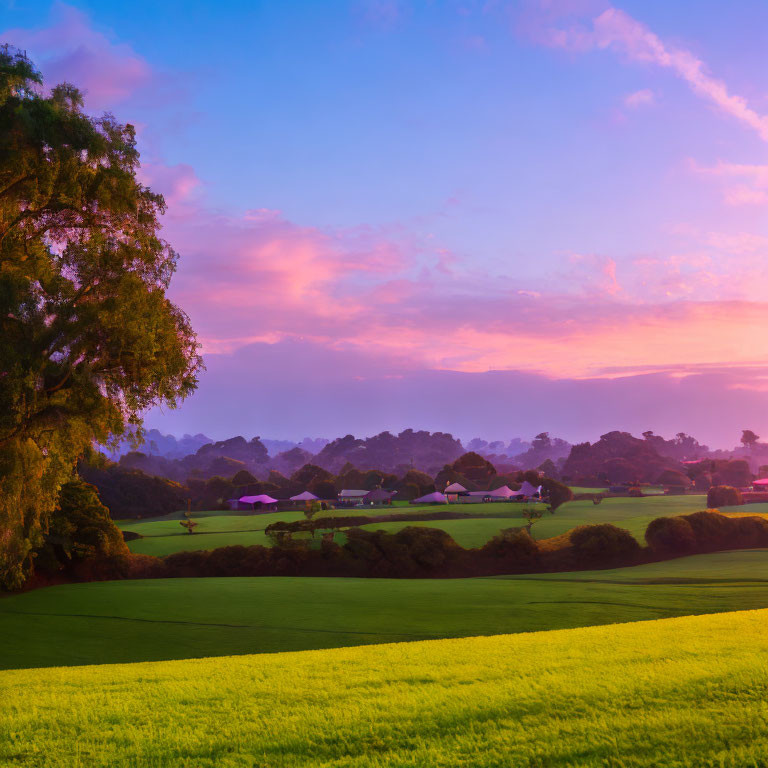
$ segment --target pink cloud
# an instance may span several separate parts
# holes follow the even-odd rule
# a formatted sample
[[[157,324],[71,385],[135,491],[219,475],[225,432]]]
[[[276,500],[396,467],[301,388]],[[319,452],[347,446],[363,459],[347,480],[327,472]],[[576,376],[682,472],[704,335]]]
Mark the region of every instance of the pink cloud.
[[[187,164],[180,164],[169,166],[162,163],[145,161],[140,167],[138,175],[142,183],[163,194],[168,205],[172,207],[177,217],[185,209],[196,201],[202,191],[202,183],[191,166]]]
[[[653,104],[655,100],[655,94],[649,89],[642,89],[629,94],[624,99],[624,105],[631,109],[636,109],[643,106]]]
[[[426,368],[471,371],[519,369],[573,377],[601,375],[603,367],[651,366],[752,361],[768,354],[768,339],[762,331],[768,322],[768,303],[747,295],[755,275],[730,269],[741,261],[753,269],[764,257],[763,239],[745,234],[693,233],[700,250],[669,256],[651,256],[620,264],[614,259],[593,255],[571,257],[569,269],[545,285],[521,285],[510,277],[477,275],[467,263],[455,258],[449,270],[440,269],[440,248],[399,230],[365,228],[329,232],[293,224],[274,211],[252,211],[239,217],[216,214],[194,202],[170,210],[165,233],[183,255],[172,289],[176,300],[190,313],[208,353],[229,353],[251,343],[307,342],[330,351],[354,351],[415,370]]]
[[[751,108],[743,97],[731,93],[725,83],[711,75],[703,61],[689,51],[666,44],[648,27],[625,12],[614,7],[608,7],[588,22],[573,18],[573,9],[560,3],[542,2],[539,8],[540,15],[534,39],[540,43],[579,52],[597,49],[609,49],[624,55],[631,60],[653,64],[670,70],[687,83],[694,92],[722,111],[754,130],[762,140],[768,141],[768,117]],[[566,26],[558,26],[565,17]]]
[[[762,165],[733,163],[720,161],[713,166],[702,166],[689,159],[689,166],[693,172],[699,175],[713,179],[723,184],[723,198],[725,203],[731,206],[744,206],[763,205],[768,203],[768,165]]]
[[[56,2],[53,7],[50,19],[47,24],[33,28],[4,29],[0,33],[0,39],[18,48],[25,50],[42,72],[46,88],[61,82],[71,82],[85,92],[86,108],[93,112],[110,111],[130,100],[140,97],[153,103],[166,104],[186,89],[178,76],[173,77],[154,71],[147,61],[129,45],[116,41],[109,32],[98,29],[87,15],[76,8],[63,2]]]

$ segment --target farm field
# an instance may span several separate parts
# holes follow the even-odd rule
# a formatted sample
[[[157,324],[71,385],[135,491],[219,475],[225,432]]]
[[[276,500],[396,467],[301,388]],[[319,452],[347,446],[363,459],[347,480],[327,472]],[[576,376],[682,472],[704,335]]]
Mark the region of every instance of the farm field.
[[[194,766],[198,768],[329,766],[368,768],[387,766],[569,767],[628,766],[638,768],[665,765],[681,768],[759,766],[768,763],[768,726],[763,695],[768,681],[768,611],[762,610],[536,633],[199,660],[0,672],[5,704],[0,711],[0,763],[39,768],[82,765],[137,766]]]
[[[635,498],[624,497],[606,498],[597,506],[590,500],[569,502],[559,507],[553,515],[547,514],[534,525],[531,532],[534,538],[541,539],[558,536],[580,525],[603,523],[611,523],[628,530],[643,544],[646,526],[657,517],[684,514],[706,509],[706,495],[682,495]],[[473,520],[432,521],[418,522],[393,522],[367,525],[365,529],[395,531],[409,525],[421,525],[442,529],[452,535],[459,544],[466,547],[480,547],[502,529],[525,525],[526,520],[520,516],[515,518],[488,518]],[[744,511],[745,507],[737,507],[738,511]]]
[[[768,550],[745,550],[695,556],[623,569],[535,575],[443,580],[420,579],[410,580],[315,578],[215,578],[101,582],[63,585],[6,597],[0,600],[0,665],[10,668],[192,658],[266,652],[291,651],[462,636],[525,632],[737,610],[768,607]]]
[[[145,538],[128,542],[128,547],[135,553],[162,556],[181,551],[203,550],[232,545],[271,544],[263,532],[266,526],[278,520],[291,521],[303,518],[302,512],[280,512],[265,514],[210,512],[193,513],[192,518],[200,524],[192,536],[179,525],[181,513],[162,518],[134,521],[117,521],[123,530],[139,533]],[[546,514],[532,529],[533,538],[541,539],[558,536],[579,525],[609,522],[627,529],[642,543],[647,524],[658,516],[684,514],[706,508],[706,495],[685,495],[636,498],[617,497],[605,499],[596,506],[591,500],[570,502],[562,506],[552,515]],[[366,529],[395,531],[412,524],[444,529],[463,547],[480,547],[502,529],[523,526],[526,522],[521,513],[525,507],[519,504],[494,502],[474,505],[463,504],[385,508],[356,508],[335,510],[337,515],[369,515],[409,513],[415,516],[442,511],[455,511],[477,515],[477,519],[467,519],[443,521],[407,521],[370,524]],[[484,517],[497,512],[500,516],[496,518]],[[745,507],[731,508],[743,512]]]
[[[115,521],[122,530],[138,533],[145,538],[131,541],[127,544],[133,553],[163,556],[182,551],[206,550],[231,545],[271,545],[263,530],[270,524],[277,521],[289,522],[305,518],[303,512],[289,511],[261,514],[240,513],[234,514],[224,511],[193,512],[192,517],[199,525],[191,536],[179,523],[183,516],[180,511],[166,517],[137,520]],[[389,508],[350,508],[324,512],[323,516],[334,515],[353,515],[410,514],[414,516],[448,510],[477,515],[502,514],[506,517],[494,518],[489,522],[478,520],[475,528],[477,532],[470,541],[480,540],[480,544],[471,543],[463,546],[480,546],[503,528],[518,526],[525,522],[519,513],[523,505],[508,503],[489,503],[473,505],[413,506]],[[442,528],[445,521],[432,521],[424,525]],[[411,524],[404,521],[399,527]],[[485,538],[486,531],[491,533]]]

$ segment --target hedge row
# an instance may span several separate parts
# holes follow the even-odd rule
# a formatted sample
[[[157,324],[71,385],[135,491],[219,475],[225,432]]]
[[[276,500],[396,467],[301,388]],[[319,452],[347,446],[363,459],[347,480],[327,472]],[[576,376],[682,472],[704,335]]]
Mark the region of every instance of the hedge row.
[[[334,576],[403,578],[439,578],[539,572],[554,572],[627,566],[684,555],[730,549],[768,547],[768,520],[757,517],[728,517],[715,511],[704,511],[682,516],[656,518],[646,530],[647,547],[643,548],[629,532],[610,524],[580,526],[566,535],[540,543],[532,539],[525,529],[513,528],[502,531],[481,548],[467,550],[458,545],[448,533],[438,529],[410,526],[393,533],[352,528],[347,531],[347,541],[341,546],[326,538],[316,547],[305,541],[293,542],[288,539],[276,546],[232,546],[206,551],[182,552],[160,558],[132,555],[85,563],[72,576],[79,580],[101,579],[218,576]]]

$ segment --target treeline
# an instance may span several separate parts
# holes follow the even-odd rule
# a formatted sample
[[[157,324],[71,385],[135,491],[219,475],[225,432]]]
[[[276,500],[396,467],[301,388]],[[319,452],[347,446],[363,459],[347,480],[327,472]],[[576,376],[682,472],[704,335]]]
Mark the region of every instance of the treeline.
[[[448,433],[406,429],[396,435],[386,431],[369,438],[357,438],[350,434],[329,442],[308,441],[272,456],[259,437],[254,437],[249,440],[241,436],[205,444],[184,457],[155,455],[150,444],[145,451],[131,451],[120,457],[119,464],[125,469],[139,469],[146,473],[185,483],[190,476],[205,479],[215,476],[230,477],[242,470],[248,471],[260,480],[266,480],[272,470],[288,477],[307,463],[312,463],[333,474],[339,474],[347,463],[357,467],[376,467],[385,472],[400,476],[411,468],[434,475],[443,465],[454,461],[465,452],[461,442]]]
[[[412,526],[393,533],[352,528],[346,532],[346,542],[341,546],[325,536],[318,545],[290,540],[272,547],[254,546],[231,546],[207,551],[181,552],[162,558],[136,555],[118,556],[81,562],[69,574],[80,580],[96,579],[246,576],[326,576],[404,578],[448,578],[625,567],[689,554],[768,546],[768,521],[758,517],[731,518],[714,511],[703,511],[683,516],[656,519],[648,526],[644,548],[628,531],[609,524],[581,526],[555,539],[534,541],[524,529],[512,528],[502,531],[480,549],[463,549],[443,530]]]
[[[401,475],[376,469],[361,470],[347,462],[336,475],[315,464],[306,464],[287,477],[273,469],[265,480],[259,480],[252,473],[241,469],[230,477],[217,476],[206,478],[190,477],[183,483],[155,476],[111,462],[101,455],[94,456],[79,466],[80,477],[98,488],[101,499],[110,510],[114,519],[124,519],[161,516],[190,506],[192,510],[227,509],[227,500],[247,495],[267,494],[281,501],[308,490],[321,499],[334,500],[343,488],[370,490],[382,488],[396,492],[395,499],[408,501],[445,487],[450,483],[459,482],[469,490],[491,490],[506,485],[516,490],[525,479],[535,485],[543,484],[554,507],[572,498],[571,490],[552,478],[542,478],[538,471],[532,470],[499,474],[493,464],[476,453],[470,452],[445,465],[433,476],[411,468]]]

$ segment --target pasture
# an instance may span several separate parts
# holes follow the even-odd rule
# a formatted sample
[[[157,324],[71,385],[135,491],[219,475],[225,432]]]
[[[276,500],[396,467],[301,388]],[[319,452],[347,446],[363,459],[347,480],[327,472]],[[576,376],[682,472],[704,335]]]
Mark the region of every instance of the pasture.
[[[216,768],[250,768],[423,766],[501,768],[630,766],[637,768],[665,765],[686,768],[760,766],[768,764],[768,724],[764,696],[768,680],[768,611],[755,611],[545,632],[201,660],[0,672],[4,703],[0,713],[0,763],[38,768],[87,765]]]
[[[135,553],[162,556],[181,551],[206,550],[229,545],[270,545],[263,529],[277,520],[289,522],[303,518],[303,512],[279,512],[264,514],[235,513],[210,511],[193,513],[191,518],[200,524],[191,536],[179,524],[182,514],[176,513],[167,517],[143,520],[117,521],[121,529],[141,534],[145,538],[128,542],[128,547]],[[546,514],[532,529],[533,538],[541,539],[558,536],[580,525],[609,522],[627,529],[642,543],[645,529],[650,521],[659,516],[684,514],[706,508],[706,496],[700,495],[605,498],[598,506],[588,500],[567,502],[552,515]],[[471,519],[440,521],[403,521],[371,524],[365,529],[395,531],[409,525],[418,525],[446,530],[460,545],[468,548],[482,546],[502,529],[523,526],[526,522],[521,513],[527,505],[511,502],[494,502],[483,504],[458,504],[434,506],[402,506],[391,508],[349,508],[326,512],[321,515],[359,515],[408,514],[414,517],[441,511],[453,511],[474,515]],[[745,507],[735,508],[743,512]]]
[[[60,585],[0,599],[0,666],[11,668],[193,658],[267,652],[292,651],[439,638],[525,632],[768,607],[768,550],[745,550],[696,556],[616,570],[467,579],[411,580],[317,578],[210,578],[102,582]]]
[[[628,530],[643,544],[646,526],[657,517],[684,514],[706,509],[706,495],[663,496],[663,495],[638,498],[620,497],[606,498],[596,505],[590,500],[571,501],[561,506],[552,514],[547,514],[534,524],[531,532],[534,538],[543,539],[558,536],[580,525],[610,523]],[[510,518],[485,518],[474,520],[431,521],[419,522],[393,522],[374,524],[363,527],[370,530],[385,530],[393,532],[409,525],[421,525],[445,530],[463,547],[480,547],[502,529],[526,525],[526,521],[521,514],[524,505],[506,504],[501,505],[517,516]],[[493,504],[477,505],[484,509]],[[452,509],[457,509],[460,505],[448,505]]]

